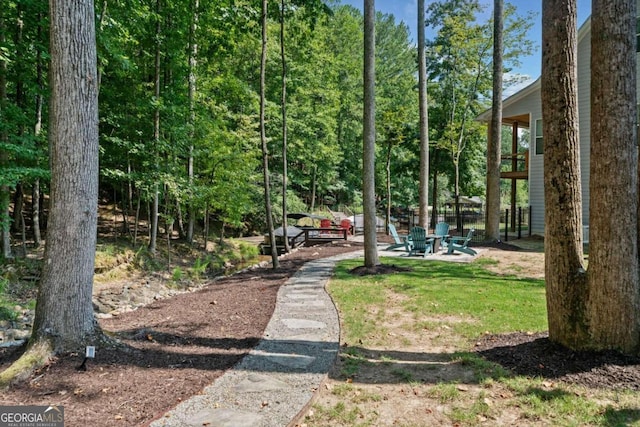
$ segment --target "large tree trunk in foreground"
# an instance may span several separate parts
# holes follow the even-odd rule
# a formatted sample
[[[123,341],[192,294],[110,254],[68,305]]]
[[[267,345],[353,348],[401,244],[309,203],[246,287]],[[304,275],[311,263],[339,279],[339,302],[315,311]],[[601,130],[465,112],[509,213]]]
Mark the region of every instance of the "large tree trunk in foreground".
[[[375,143],[376,139],[375,130],[375,9],[374,0],[365,0],[364,5],[364,107],[363,130],[363,194],[364,216],[364,259],[366,267],[373,267],[378,264],[375,198]]]
[[[617,349],[627,353],[637,353],[640,349],[640,292],[638,272],[638,170],[636,100],[636,0],[594,0],[592,9],[591,107],[590,236],[587,306],[591,341],[589,347],[607,349]]]
[[[51,29],[51,96],[49,137],[51,156],[51,202],[43,270],[38,296],[31,345],[43,340],[49,342],[55,351],[76,351],[90,344],[94,344],[99,332],[92,305],[92,290],[97,228],[98,171],[98,115],[96,54],[93,1],[50,0]]]
[[[494,0],[494,28],[493,33],[494,37],[493,56],[493,83],[492,114],[490,126],[490,132],[487,153],[486,215],[485,220],[485,241],[500,241],[500,180],[502,112],[503,56],[503,29],[504,25],[503,12],[503,0]]]
[[[586,339],[585,308],[584,303],[586,280],[584,273],[581,229],[582,221],[577,92],[576,0],[544,0],[543,5],[543,42],[541,88],[543,112],[545,209],[545,271],[549,328],[550,339],[570,347],[578,347]]]

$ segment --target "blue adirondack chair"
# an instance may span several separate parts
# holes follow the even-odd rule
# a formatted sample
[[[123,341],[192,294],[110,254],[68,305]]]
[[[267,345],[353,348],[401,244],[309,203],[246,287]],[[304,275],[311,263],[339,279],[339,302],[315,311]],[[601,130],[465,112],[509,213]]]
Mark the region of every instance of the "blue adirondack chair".
[[[385,250],[394,250],[398,248],[402,248],[409,253],[409,245],[407,239],[408,236],[402,236],[398,235],[396,228],[393,224],[389,223],[388,226],[389,231],[394,240],[394,243],[387,247]]]
[[[441,248],[447,248],[448,244],[447,239],[449,236],[449,229],[450,227],[448,223],[444,222],[440,222],[436,224],[434,232],[435,238],[439,243]]]
[[[471,229],[468,233],[466,237],[460,236],[451,237],[449,238],[447,254],[453,254],[455,251],[465,253],[471,255],[477,255],[477,252],[473,249],[468,247],[468,243],[470,242],[475,231],[475,229]]]
[[[416,226],[410,230],[409,251],[409,256],[416,254],[422,254],[424,258],[428,253],[433,253],[433,244],[434,238],[426,238],[426,231],[424,228]]]

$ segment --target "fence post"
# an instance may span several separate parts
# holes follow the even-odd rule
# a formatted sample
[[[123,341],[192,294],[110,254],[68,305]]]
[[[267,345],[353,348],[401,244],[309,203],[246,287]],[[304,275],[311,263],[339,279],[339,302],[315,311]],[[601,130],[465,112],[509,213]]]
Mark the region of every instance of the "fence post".
[[[505,212],[505,241],[508,241],[508,237],[509,221],[509,209],[507,208]]]
[[[518,207],[518,239],[521,239],[522,219],[522,207]]]
[[[533,236],[532,235],[532,207],[530,204],[529,209],[528,223],[529,237]]]

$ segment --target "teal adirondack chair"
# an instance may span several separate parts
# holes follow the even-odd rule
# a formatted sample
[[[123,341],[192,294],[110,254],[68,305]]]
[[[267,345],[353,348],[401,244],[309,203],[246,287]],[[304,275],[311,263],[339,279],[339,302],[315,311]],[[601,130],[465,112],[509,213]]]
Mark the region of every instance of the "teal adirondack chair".
[[[468,233],[466,237],[460,236],[451,237],[449,238],[447,254],[452,254],[456,251],[464,253],[471,255],[477,255],[477,252],[473,249],[468,247],[468,243],[470,242],[475,231],[475,229],[471,229]]]
[[[449,229],[450,227],[448,223],[444,222],[440,222],[435,225],[434,235],[437,242],[439,238],[440,246],[442,248],[447,248],[448,244],[447,240],[449,233]]]
[[[390,250],[394,250],[398,248],[402,248],[409,253],[409,245],[407,239],[408,236],[402,236],[398,235],[396,228],[393,224],[389,223],[388,226],[389,231],[394,240],[394,243],[387,247],[385,250],[389,251]]]
[[[426,231],[424,228],[416,226],[410,230],[409,252],[409,256],[416,254],[422,254],[424,258],[428,253],[433,253],[433,243],[434,239],[431,238],[427,239],[426,236]]]

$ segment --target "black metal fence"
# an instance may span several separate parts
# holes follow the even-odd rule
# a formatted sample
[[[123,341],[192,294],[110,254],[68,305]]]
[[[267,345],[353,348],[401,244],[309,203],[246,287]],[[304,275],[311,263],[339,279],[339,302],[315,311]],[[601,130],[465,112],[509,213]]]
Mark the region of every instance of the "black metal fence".
[[[515,211],[506,208],[501,215],[501,224],[504,224],[504,232],[503,230],[504,241],[508,241],[510,239],[519,239],[526,236],[531,236],[531,214],[532,210],[531,205],[527,207],[516,207]]]
[[[454,236],[465,236],[471,228],[476,229],[472,241],[475,242],[481,242],[485,240],[485,213],[483,209],[466,207],[460,210],[459,218],[456,214],[455,208],[447,205],[436,208],[435,213],[431,211],[430,220],[430,229],[434,229],[435,223],[442,222],[447,222],[450,226],[450,234]],[[501,212],[500,222],[501,238],[505,241],[516,239],[531,235],[531,206],[517,207],[515,211],[510,209],[506,209]],[[411,210],[401,210],[399,209],[394,212],[394,217],[400,229],[408,230],[418,223],[418,215],[417,211]]]

